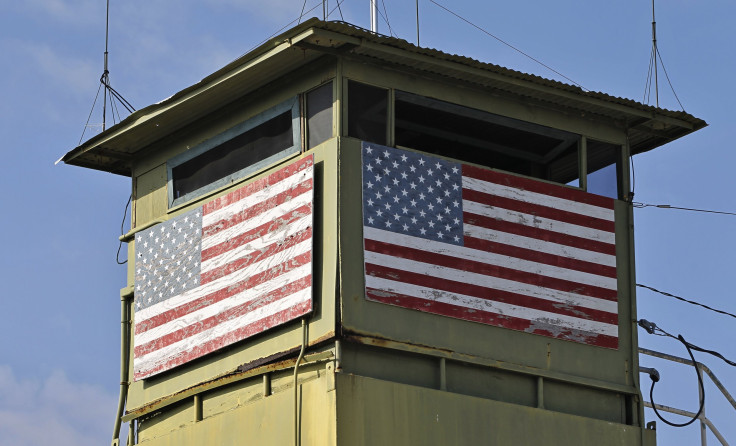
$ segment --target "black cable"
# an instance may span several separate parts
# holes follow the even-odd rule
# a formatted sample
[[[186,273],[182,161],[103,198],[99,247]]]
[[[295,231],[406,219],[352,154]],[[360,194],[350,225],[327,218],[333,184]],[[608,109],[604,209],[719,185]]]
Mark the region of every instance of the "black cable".
[[[573,80],[524,52],[496,36],[479,26],[473,23],[442,5],[433,0],[429,0],[430,2],[479,30],[498,41],[521,54],[558,75],[571,82],[575,85],[588,92],[589,90]]]
[[[720,211],[693,208],[689,208],[673,206],[668,204],[651,204],[636,202],[632,202],[633,206],[639,208],[654,207],[664,209],[670,209],[690,211],[697,212],[718,214],[736,216],[736,213],[732,212]]]
[[[637,283],[636,286],[638,287],[645,288],[654,292],[661,294],[665,296],[671,297],[690,304],[699,306],[711,311],[732,317],[736,319],[736,315],[722,310],[715,309],[704,304],[694,301],[689,300],[679,296],[674,295],[670,293],[662,291],[647,285]]]
[[[676,339],[682,342],[685,346],[692,360],[697,375],[700,388],[700,406],[698,411],[694,417],[685,423],[674,423],[663,418],[657,409],[653,396],[654,386],[658,380],[652,377],[652,385],[650,389],[650,400],[654,411],[658,418],[667,424],[674,427],[684,427],[691,424],[698,419],[704,407],[705,401],[705,392],[702,377],[697,363],[691,350],[690,344],[684,340],[683,336],[679,335]]]
[[[344,0],[339,0],[337,4],[337,8],[340,14],[341,20],[344,21],[344,17],[340,6],[341,4]],[[334,9],[333,7],[333,11],[334,13]]]
[[[658,56],[660,61],[667,80],[674,95],[683,112],[685,111],[684,107],[680,101],[679,98],[676,93],[668,75],[666,68],[662,59],[661,54],[657,47],[656,52],[657,56]]]
[[[129,197],[129,198],[125,207],[122,223],[121,221],[121,236],[124,235],[124,223],[127,216],[127,212],[130,204],[132,200],[132,193]],[[119,258],[119,256],[123,242],[121,239],[120,241],[116,257],[116,260],[119,265],[126,264],[128,260],[126,259],[125,261],[121,262]]]
[[[95,107],[97,99],[98,99],[100,91],[102,87],[102,84],[98,86],[97,94],[96,95],[86,123],[79,141],[78,145],[81,145],[84,135],[89,124],[90,119]]]
[[[384,10],[385,18],[382,14],[382,16],[384,19],[389,28],[390,33],[392,36],[396,35],[398,38],[398,34],[394,33],[390,23],[388,19],[388,15],[385,4],[384,0],[381,0],[382,6]],[[380,15],[380,10],[379,13]]]
[[[300,23],[302,18],[304,14],[304,9],[306,6],[307,0],[304,0],[304,1],[299,18],[298,19],[297,23]]]

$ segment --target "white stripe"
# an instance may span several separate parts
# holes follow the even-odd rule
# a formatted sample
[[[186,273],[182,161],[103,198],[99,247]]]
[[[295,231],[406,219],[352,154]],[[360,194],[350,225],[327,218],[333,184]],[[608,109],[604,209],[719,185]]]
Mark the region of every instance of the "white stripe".
[[[376,278],[372,278],[371,284],[366,286],[388,292],[397,293],[429,301],[449,304],[463,307],[472,310],[489,312],[498,314],[566,328],[610,336],[617,337],[618,326],[616,325],[593,321],[500,302],[492,301],[456,293],[452,293],[391,280]]]
[[[201,273],[203,274],[237,260],[245,257],[256,251],[259,251],[275,243],[282,243],[295,234],[308,228],[312,225],[312,216],[311,214],[287,225],[278,227],[274,232],[267,233],[260,237],[231,250],[226,251],[219,255],[201,262]]]
[[[262,296],[310,275],[312,271],[312,264],[307,264],[254,286],[214,304],[199,309],[144,332],[135,335],[135,346],[141,346],[160,337],[163,337],[182,328],[194,325],[211,317],[248,302],[254,301]]]
[[[184,354],[193,347],[202,345],[212,340],[225,335],[237,329],[242,328],[306,301],[311,298],[311,287],[300,291],[280,300],[254,310],[246,314],[216,326],[192,336],[138,358],[134,358],[134,368],[136,374],[143,374],[172,359],[177,356]]]
[[[231,203],[213,212],[203,216],[203,227],[206,227],[219,221],[228,219],[246,207],[263,201],[278,194],[295,187],[304,181],[312,178],[313,166],[309,167],[272,185]]]
[[[364,238],[376,240],[423,251],[451,256],[458,259],[467,260],[540,275],[544,276],[613,290],[617,290],[617,279],[564,268],[469,248],[400,234],[364,226]]]
[[[525,190],[513,187],[485,181],[473,178],[463,177],[463,188],[469,189],[488,194],[532,204],[540,205],[591,217],[612,221],[614,220],[614,213],[613,209],[588,204],[535,192]]]
[[[463,200],[463,211],[503,221],[520,224],[527,226],[602,242],[611,244],[615,244],[615,233],[596,229],[544,217],[540,217],[530,214],[505,209],[471,201],[467,200]]]
[[[222,289],[245,280],[251,276],[263,271],[276,264],[310,251],[312,247],[312,240],[311,238],[281,252],[276,256],[269,257],[237,271],[213,281],[142,309],[135,312],[136,321],[143,321],[174,308],[184,305],[190,302],[218,291]]]
[[[217,232],[206,237],[202,237],[202,250],[210,248],[226,241],[234,237],[247,232],[259,226],[270,222],[276,220],[286,214],[302,206],[311,204],[313,200],[312,190],[309,190],[275,207],[268,209],[261,213],[228,228]],[[247,209],[248,203],[240,201],[241,206],[237,210],[238,212]],[[231,207],[231,211],[236,209]],[[207,226],[203,225],[203,228]]]
[[[408,259],[398,258],[370,251],[365,251],[365,263],[378,265],[437,278],[459,282],[505,292],[509,292],[558,303],[569,306],[577,306],[617,314],[618,308],[617,302],[547,288],[540,286],[469,272],[458,269],[440,266]],[[366,280],[367,286],[374,278],[367,276]]]
[[[464,228],[465,230],[464,235],[476,238],[492,241],[503,244],[573,259],[612,267],[616,267],[616,256],[565,245],[558,244],[553,242],[492,230],[475,225],[465,224]]]

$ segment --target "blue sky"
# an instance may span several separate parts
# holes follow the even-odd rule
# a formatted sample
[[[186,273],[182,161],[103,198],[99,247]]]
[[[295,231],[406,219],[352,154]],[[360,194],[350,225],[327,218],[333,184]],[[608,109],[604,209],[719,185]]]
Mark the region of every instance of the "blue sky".
[[[0,72],[0,127],[3,138],[2,217],[0,235],[6,253],[0,261],[5,319],[0,327],[0,444],[31,445],[53,437],[56,445],[91,445],[109,442],[117,396],[119,361],[119,289],[125,285],[125,268],[116,264],[117,237],[131,183],[128,178],[53,163],[78,144],[103,71],[105,0],[30,0],[0,3],[0,53],[5,61]],[[732,130],[736,48],[729,19],[736,13],[736,4],[729,1],[670,0],[657,2],[658,41],[667,72],[686,110],[710,123],[708,128],[635,159],[636,201],[736,212],[734,166],[736,162]],[[191,85],[253,47],[300,15],[302,0],[183,0],[175,3],[155,0],[111,0],[110,67],[112,85],[139,109]],[[441,3],[589,89],[642,101],[651,49],[651,3],[647,0],[608,2],[583,0],[492,2],[446,0]],[[635,210],[638,282],[736,313],[731,282],[736,264],[735,217],[650,208]],[[560,80],[553,72],[453,17],[427,0],[419,0],[421,45]],[[639,315],[696,344],[736,360],[735,320],[640,289]],[[656,389],[657,402],[697,411],[697,386],[693,370],[644,358],[641,365],[657,367],[663,376]],[[736,442],[735,413],[711,384],[706,386],[707,414],[730,442]],[[414,42],[416,34],[413,0],[386,1],[386,11],[394,34]],[[659,423],[659,445],[690,445],[699,442],[699,428],[674,429]],[[345,20],[368,28],[368,0],[345,0],[341,8]],[[640,332],[641,346],[681,356],[688,355],[678,342]],[[705,354],[696,355],[736,394],[736,370]],[[660,106],[680,109],[660,71]],[[307,16],[321,15],[321,3],[307,0],[306,9],[318,6]],[[101,123],[99,104],[90,122]],[[648,394],[649,378],[642,376],[644,394]],[[379,32],[392,33],[381,18]],[[337,10],[329,18],[340,19]]]

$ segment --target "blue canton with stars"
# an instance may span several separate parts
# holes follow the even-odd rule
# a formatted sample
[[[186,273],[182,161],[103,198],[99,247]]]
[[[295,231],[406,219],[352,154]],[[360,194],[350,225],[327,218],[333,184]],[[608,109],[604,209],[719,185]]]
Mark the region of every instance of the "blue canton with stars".
[[[198,286],[200,278],[202,215],[202,209],[198,208],[135,234],[135,304],[137,310],[156,304]]]
[[[424,155],[414,152],[362,142],[363,178],[363,217],[365,226],[457,245],[463,245],[462,192],[461,165],[434,157]]]

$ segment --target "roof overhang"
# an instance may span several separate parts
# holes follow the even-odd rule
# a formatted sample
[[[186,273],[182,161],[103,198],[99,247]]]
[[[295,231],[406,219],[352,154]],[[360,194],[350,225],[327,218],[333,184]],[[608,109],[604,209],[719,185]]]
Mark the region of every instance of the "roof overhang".
[[[137,152],[155,142],[210,114],[224,105],[253,91],[271,81],[327,54],[338,55],[348,52],[352,55],[375,60],[380,63],[403,67],[497,90],[509,95],[582,115],[594,116],[619,123],[628,130],[629,142],[633,154],[644,152],[686,135],[707,125],[704,121],[684,112],[675,112],[596,92],[589,92],[575,86],[432,49],[421,48],[399,39],[374,34],[360,28],[340,22],[327,22],[311,19],[272,39],[197,83],[158,103],[137,111],[116,125],[95,136],[69,152],[60,159],[65,163],[130,176],[133,162]]]

